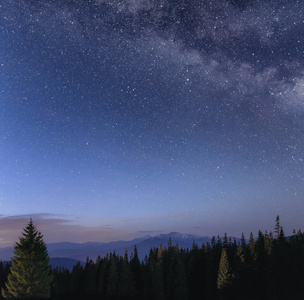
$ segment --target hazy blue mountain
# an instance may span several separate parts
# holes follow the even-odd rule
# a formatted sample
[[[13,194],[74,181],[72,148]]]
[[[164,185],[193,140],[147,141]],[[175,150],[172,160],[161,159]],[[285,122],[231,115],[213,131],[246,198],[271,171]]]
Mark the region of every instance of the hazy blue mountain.
[[[180,248],[191,248],[194,240],[200,248],[203,242],[211,241],[211,237],[201,237],[193,235],[185,235],[174,232],[167,234],[162,234],[154,237],[148,236],[141,238],[134,239],[130,241],[119,241],[107,243],[102,243],[92,242],[80,244],[74,243],[56,243],[47,245],[50,257],[63,257],[72,258],[77,260],[86,261],[87,257],[94,260],[100,255],[102,257],[109,253],[114,251],[118,254],[123,255],[126,249],[130,255],[134,250],[136,244],[140,260],[144,260],[145,255],[149,254],[150,248],[159,247],[160,243],[164,247],[168,245],[168,241],[170,236],[174,247],[177,243]],[[1,250],[0,255],[1,257]]]
[[[120,241],[105,243],[92,242],[82,243],[68,243],[70,242],[53,243],[47,244],[49,256],[52,259],[51,264],[55,266],[64,266],[70,269],[70,267],[80,261],[85,262],[88,257],[94,260],[100,255],[102,257],[109,253],[114,251],[118,254],[123,255],[126,249],[127,249],[129,256],[134,250],[134,246],[136,244],[140,260],[144,260],[145,255],[148,255],[151,248],[158,247],[162,244],[164,248],[167,247],[169,238],[170,236],[174,247],[177,243],[180,248],[192,248],[193,240],[200,248],[203,242],[205,243],[211,240],[211,238],[206,236],[204,237],[188,234],[183,234],[175,232],[172,232],[168,234],[161,234],[153,237],[149,236],[134,239],[130,241]],[[13,247],[8,247],[4,248],[0,248],[0,260],[9,260],[13,255]],[[62,259],[71,259],[66,261]]]
[[[13,247],[6,247],[4,248],[0,248],[0,260],[5,261],[10,261],[11,257],[14,255],[13,252]]]
[[[50,258],[50,263],[53,269],[54,268],[59,267],[67,269],[70,271],[72,271],[73,267],[79,262],[79,260],[77,260],[69,258]],[[85,266],[85,262],[81,261],[80,262],[80,263],[83,267]]]
[[[144,236],[146,237],[137,238],[130,241],[120,241],[105,243],[93,242],[89,242],[80,244],[76,243],[55,243],[47,244],[49,256],[52,257],[65,257],[83,261],[86,261],[87,257],[94,260],[100,255],[102,257],[109,253],[114,251],[118,254],[123,255],[126,249],[133,251],[135,245],[139,244],[146,239],[150,238],[150,236]],[[0,258],[1,256],[1,250],[0,252]]]
[[[70,271],[72,271],[73,267],[79,262],[84,268],[86,263],[82,261],[77,260],[69,258],[50,258],[50,263],[53,269],[54,268],[59,267],[67,269]],[[7,263],[10,263],[10,261],[2,261],[2,262],[5,267]]]

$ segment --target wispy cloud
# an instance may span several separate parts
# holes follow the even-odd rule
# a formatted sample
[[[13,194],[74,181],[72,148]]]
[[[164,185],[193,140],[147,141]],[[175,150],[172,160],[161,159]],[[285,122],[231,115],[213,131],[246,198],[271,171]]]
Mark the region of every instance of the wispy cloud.
[[[125,236],[129,237],[130,233],[127,230],[115,229],[111,225],[107,224],[103,225],[103,224],[92,226],[87,226],[79,224],[72,220],[62,215],[58,215],[45,213],[26,215],[2,216],[0,218],[0,247],[12,246],[20,237],[24,227],[28,224],[30,217],[32,217],[34,224],[40,232],[44,235],[44,239],[46,243],[70,241],[71,242],[79,242],[79,243],[91,241],[96,241],[105,242],[117,240]]]

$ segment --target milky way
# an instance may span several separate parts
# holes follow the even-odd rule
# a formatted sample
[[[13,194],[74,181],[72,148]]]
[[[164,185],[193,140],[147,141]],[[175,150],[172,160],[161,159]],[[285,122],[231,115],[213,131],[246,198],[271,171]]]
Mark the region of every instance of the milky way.
[[[304,206],[303,166],[304,152],[303,130],[304,96],[304,1],[222,1],[176,0],[150,1],[146,0],[84,1],[20,1],[4,0],[0,5],[0,104],[1,112],[0,135],[0,213],[4,216],[28,215],[49,213],[77,221],[79,224],[97,226],[108,224],[115,231],[127,229],[135,235],[137,231],[166,232],[173,230],[204,235],[228,233],[236,235],[253,230],[272,228],[276,215],[280,215],[287,232],[301,226]]]

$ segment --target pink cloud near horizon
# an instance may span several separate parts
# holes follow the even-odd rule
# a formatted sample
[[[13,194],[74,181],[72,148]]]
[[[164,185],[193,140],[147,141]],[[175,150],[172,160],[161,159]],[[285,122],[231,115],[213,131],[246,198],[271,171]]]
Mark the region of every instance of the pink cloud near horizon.
[[[41,214],[26,215],[6,216],[0,215],[0,247],[6,247],[13,246],[16,241],[18,241],[23,231],[29,222],[30,218],[32,218],[34,224],[42,234],[46,243],[65,242],[74,242],[78,243],[91,242],[108,242],[122,239],[122,237],[128,238],[132,238],[136,237],[136,233],[132,233],[126,230],[118,229],[114,229],[111,225],[89,226],[78,224],[75,221],[64,218],[64,216],[43,213]]]

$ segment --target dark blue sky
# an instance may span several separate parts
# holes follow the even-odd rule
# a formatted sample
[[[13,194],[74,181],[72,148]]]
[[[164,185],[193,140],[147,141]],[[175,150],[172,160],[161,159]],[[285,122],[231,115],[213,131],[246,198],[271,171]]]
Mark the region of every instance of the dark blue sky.
[[[228,234],[238,236],[242,233],[273,228],[275,218],[278,214],[287,233],[302,226],[304,206],[303,140],[304,118],[304,1],[244,1],[158,0],[27,1],[3,0],[0,5],[0,208],[3,221],[34,216],[46,222],[56,221],[61,230],[60,240],[74,241],[124,239],[150,233],[177,231],[202,235]],[[86,230],[94,228],[94,233],[81,238],[79,232],[72,233],[68,226]]]

